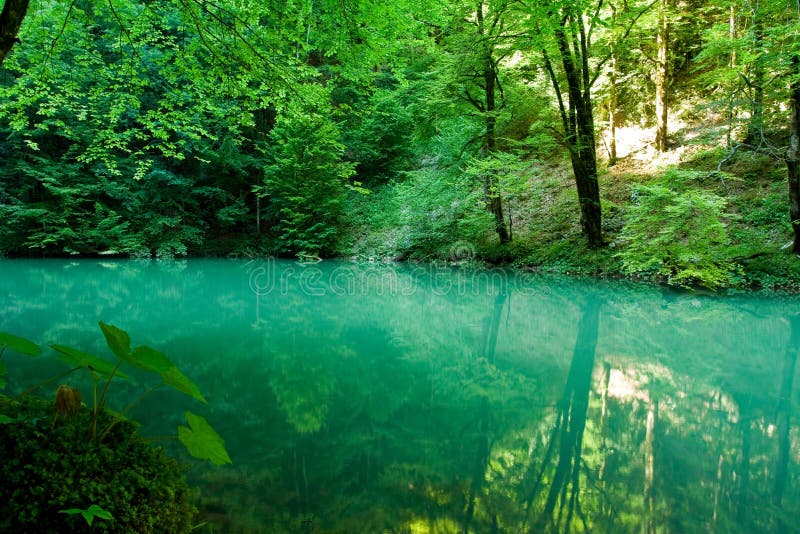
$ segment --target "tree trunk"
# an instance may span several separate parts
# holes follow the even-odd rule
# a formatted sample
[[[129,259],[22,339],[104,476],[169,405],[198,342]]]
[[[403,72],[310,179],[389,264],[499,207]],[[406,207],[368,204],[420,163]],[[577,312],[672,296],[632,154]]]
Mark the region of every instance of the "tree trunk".
[[[19,42],[18,37],[19,30],[28,10],[29,0],[5,0],[2,11],[0,14],[0,67],[15,44]]]
[[[657,27],[657,57],[655,81],[656,90],[655,99],[656,125],[655,145],[658,152],[665,152],[667,147],[668,122],[668,103],[667,99],[668,77],[669,25],[667,15],[668,4],[666,0],[659,0]]]
[[[560,26],[555,29],[555,33],[566,79],[569,99],[569,113],[565,117],[565,109],[562,113],[566,136],[565,140],[570,150],[570,156],[576,183],[581,213],[581,226],[590,248],[597,248],[603,245],[601,225],[602,218],[596,160],[593,111],[589,89],[589,78],[588,51],[582,25],[580,36],[571,35],[572,47],[567,39],[565,26]],[[569,19],[564,19],[564,25],[569,24]],[[573,50],[580,51],[577,55],[573,54]]]
[[[617,109],[618,102],[617,93],[617,80],[616,75],[617,61],[616,52],[612,49],[610,80],[609,124],[609,132],[610,136],[609,145],[609,166],[615,165],[618,159],[616,137]]]
[[[597,248],[603,245],[601,226],[601,206],[599,196],[599,185],[597,177],[596,160],[594,148],[589,149],[585,147],[573,147],[570,155],[577,188],[581,213],[581,222],[582,230],[587,239],[590,248]]]
[[[484,93],[485,97],[484,106],[485,125],[484,156],[489,157],[496,151],[496,91],[497,69],[493,56],[491,46],[487,40],[483,69]],[[484,179],[484,191],[488,210],[494,217],[495,227],[500,243],[504,244],[510,241],[504,217],[502,199],[497,188],[497,181],[495,176],[488,174]],[[485,39],[483,4],[482,0],[477,6],[476,16],[478,23],[478,31],[481,39]]]
[[[791,446],[790,438],[793,384],[797,359],[800,352],[800,315],[790,316],[791,336],[784,356],[779,393],[776,422],[778,441],[778,456],[775,471],[776,475],[773,493],[773,503],[780,508],[787,483]]]
[[[609,166],[615,165],[618,159],[617,152],[616,134],[617,112],[618,101],[617,92],[617,73],[618,65],[617,50],[615,45],[612,41],[610,52],[610,62],[609,83],[610,87],[609,104]],[[613,28],[616,24],[617,16],[616,7],[611,4],[611,11],[612,15],[611,24]]]
[[[644,518],[642,530],[643,534],[655,534],[654,484],[655,464],[654,446],[655,430],[658,412],[658,402],[653,402],[648,409],[646,424],[646,429],[644,447],[644,486],[643,490],[644,504]]]
[[[794,234],[793,249],[794,254],[800,254],[800,58],[796,55],[792,57],[793,77],[791,84],[790,111],[790,141],[786,159],[788,182],[788,191],[791,222]]]
[[[759,144],[762,136],[763,120],[764,80],[765,75],[763,59],[764,47],[764,29],[762,16],[757,5],[752,8],[753,44],[753,52],[755,55],[753,66],[752,78],[749,84],[752,92],[751,111],[751,115],[745,142],[749,144]]]
[[[487,155],[491,156],[496,148],[496,118],[494,114],[496,110],[495,81],[496,73],[493,58],[489,54],[486,60],[484,73],[486,102],[486,125],[485,142]],[[501,244],[509,242],[509,234],[505,223],[502,200],[500,193],[497,189],[497,180],[492,174],[485,178],[485,185],[488,201],[488,207],[495,219],[495,228]]]
[[[737,60],[736,48],[734,44],[736,37],[736,14],[735,5],[732,3],[730,7],[729,14],[729,39],[731,46],[731,55],[729,65],[731,68],[735,67]]]

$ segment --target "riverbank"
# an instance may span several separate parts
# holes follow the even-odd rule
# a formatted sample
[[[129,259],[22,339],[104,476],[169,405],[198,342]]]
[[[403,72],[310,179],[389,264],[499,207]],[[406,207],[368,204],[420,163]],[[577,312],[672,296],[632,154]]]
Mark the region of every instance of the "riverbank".
[[[636,141],[619,144],[620,156],[614,165],[601,161],[599,180],[603,213],[604,248],[589,249],[581,232],[580,212],[569,160],[555,152],[528,159],[505,175],[499,187],[511,241],[500,246],[476,177],[457,165],[438,162],[417,171],[401,174],[390,180],[345,191],[337,219],[324,227],[326,232],[336,231],[329,250],[315,250],[300,243],[287,250],[273,237],[276,221],[222,228],[207,224],[202,232],[180,225],[150,237],[130,232],[126,221],[118,226],[126,231],[80,230],[79,235],[98,234],[97,241],[79,246],[71,239],[47,237],[45,246],[21,229],[7,228],[4,249],[9,256],[70,257],[249,257],[309,255],[371,261],[442,261],[459,264],[471,262],[555,274],[638,280],[689,288],[743,288],[800,292],[800,259],[791,252],[792,232],[789,220],[785,166],[772,158],[741,150],[729,158],[721,137],[710,127],[677,130],[673,138],[681,140],[670,151],[659,155],[645,140],[653,138],[647,130],[628,128],[618,134]],[[69,227],[49,231],[68,235]]]
[[[386,184],[369,195],[350,195],[346,230],[337,254],[360,259],[395,259],[461,261],[470,260],[549,273],[644,280],[684,287],[745,288],[800,291],[800,259],[791,252],[792,232],[789,220],[785,166],[763,155],[740,151],[720,166],[729,153],[719,144],[723,140],[708,133],[702,138],[691,138],[696,129],[675,133],[683,142],[665,154],[657,154],[648,143],[622,145],[623,156],[614,165],[604,164],[599,179],[604,216],[603,228],[606,247],[589,249],[581,232],[577,195],[568,160],[546,164],[531,161],[520,175],[524,185],[504,198],[513,241],[500,246],[487,215],[468,210],[455,196],[458,184],[439,190],[430,202],[431,184],[415,184],[425,188],[427,204],[408,192],[408,182]],[[631,139],[650,139],[645,130],[630,133]]]

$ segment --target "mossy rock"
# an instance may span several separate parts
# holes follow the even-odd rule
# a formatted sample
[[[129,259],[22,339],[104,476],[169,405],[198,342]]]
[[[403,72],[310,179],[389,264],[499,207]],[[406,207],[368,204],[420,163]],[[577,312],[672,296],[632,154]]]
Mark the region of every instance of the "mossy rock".
[[[182,468],[160,448],[145,441],[136,434],[134,424],[127,422],[116,423],[100,444],[91,439],[91,412],[84,407],[72,416],[56,418],[54,404],[40,399],[26,398],[19,402],[0,397],[0,413],[13,421],[0,424],[0,449],[4,451],[4,460],[0,469],[1,532],[89,532],[89,527],[83,517],[58,512],[67,509],[85,509],[94,503],[113,514],[113,520],[95,519],[91,531],[155,533],[178,533],[190,531],[196,510],[191,502],[192,491],[184,480]],[[105,428],[111,420],[108,416],[99,418],[97,429]]]

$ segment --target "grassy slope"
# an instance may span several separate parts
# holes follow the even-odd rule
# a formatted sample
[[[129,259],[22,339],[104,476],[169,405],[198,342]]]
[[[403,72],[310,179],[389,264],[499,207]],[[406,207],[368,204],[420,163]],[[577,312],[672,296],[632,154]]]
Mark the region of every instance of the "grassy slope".
[[[492,263],[513,264],[518,267],[569,274],[601,276],[624,276],[619,252],[625,245],[617,240],[626,220],[626,209],[631,199],[632,186],[639,184],[677,186],[668,169],[687,171],[681,175],[691,177],[678,187],[705,190],[726,199],[727,231],[733,243],[725,252],[742,270],[733,280],[737,285],[800,291],[800,260],[783,247],[791,241],[784,164],[746,151],[737,152],[723,167],[724,174],[716,173],[717,166],[726,156],[724,131],[714,125],[693,126],[675,130],[672,149],[663,155],[655,153],[650,143],[652,131],[630,128],[621,129],[618,142],[620,158],[614,167],[601,162],[600,183],[604,217],[604,230],[609,246],[597,251],[589,250],[580,232],[577,198],[568,160],[531,165],[526,172],[530,193],[507,204],[512,211],[514,240],[508,247],[500,247],[490,233],[475,243],[478,258]],[[408,239],[396,213],[402,207],[393,202],[390,187],[371,197],[355,200],[350,208],[354,225],[341,253],[348,256],[385,258],[454,259],[447,248],[432,250],[407,250]]]

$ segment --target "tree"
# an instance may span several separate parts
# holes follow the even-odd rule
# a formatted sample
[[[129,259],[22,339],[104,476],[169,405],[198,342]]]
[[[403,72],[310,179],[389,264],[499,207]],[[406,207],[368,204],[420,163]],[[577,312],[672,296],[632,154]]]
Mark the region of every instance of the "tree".
[[[721,84],[733,78],[740,78],[750,97],[740,103],[730,96],[731,107],[744,107],[749,119],[742,140],[733,143],[728,154],[719,164],[720,169],[740,149],[762,153],[786,164],[787,172],[789,216],[793,232],[792,251],[800,255],[800,50],[796,36],[800,28],[800,3],[793,2],[792,9],[786,10],[785,4],[778,2],[765,2],[750,7],[751,20],[750,29],[742,38],[730,41],[731,56],[738,58],[736,62],[731,61],[726,69],[720,66],[712,80]],[[722,48],[718,30],[716,36],[712,32],[699,59],[707,63],[714,61],[714,53]],[[733,109],[730,114],[731,120],[739,116],[741,110]],[[741,87],[729,85],[728,91],[739,92]]]
[[[276,241],[276,252],[282,253],[330,254],[338,232],[338,226],[342,211],[342,200],[347,180],[353,173],[352,166],[342,160],[344,147],[338,142],[339,133],[335,125],[326,117],[303,111],[295,112],[290,111],[279,119],[270,136],[266,152],[268,163],[265,167],[264,185],[256,188],[257,194],[268,201],[266,212],[272,226],[272,236]]]
[[[458,101],[468,104],[482,123],[480,136],[470,140],[470,144],[477,144],[481,159],[491,159],[499,149],[498,117],[505,104],[505,93],[501,78],[501,64],[515,50],[510,46],[509,27],[513,25],[515,13],[512,9],[517,0],[480,0],[459,5],[451,12],[452,28],[447,28],[450,34],[444,41],[444,52],[449,55],[448,74],[453,78],[445,81],[450,84],[449,91]],[[501,244],[511,241],[504,211],[502,197],[498,187],[498,178],[491,172],[486,172],[481,178],[486,206],[494,221],[494,227]]]
[[[785,160],[787,168],[790,219],[794,234],[792,251],[796,254],[800,254],[800,50],[795,50],[790,60],[791,70],[789,74],[790,78],[790,92],[789,111],[790,115],[789,134],[789,145]],[[800,5],[797,9],[800,13]]]
[[[581,212],[581,227],[590,247],[594,249],[603,245],[602,228],[602,216],[597,169],[594,116],[591,89],[597,76],[590,68],[592,34],[598,18],[589,14],[598,12],[600,6],[593,10],[585,1],[559,3],[553,2],[529,4],[527,8],[532,29],[532,40],[541,53],[543,64],[553,88],[558,105],[563,133],[563,141],[569,151]]]
[[[27,13],[29,4],[29,0],[5,0],[3,6],[2,12],[0,12],[0,67],[15,44],[19,42],[18,35],[23,21]]]
[[[668,0],[658,0],[656,37],[657,35],[657,49],[655,81],[655,104],[656,124],[655,147],[660,152],[665,152],[667,146],[668,124],[669,53],[669,35],[670,29],[669,18],[669,5]]]

